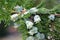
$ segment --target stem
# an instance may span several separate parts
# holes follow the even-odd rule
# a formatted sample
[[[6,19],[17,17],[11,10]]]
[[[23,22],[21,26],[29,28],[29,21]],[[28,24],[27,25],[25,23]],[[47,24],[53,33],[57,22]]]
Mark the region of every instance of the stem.
[[[42,0],[41,3],[39,3],[36,7],[38,8],[42,6],[43,4],[43,7],[46,0]]]
[[[55,11],[56,9],[60,7],[60,5],[55,6],[52,10],[51,8],[51,11]]]

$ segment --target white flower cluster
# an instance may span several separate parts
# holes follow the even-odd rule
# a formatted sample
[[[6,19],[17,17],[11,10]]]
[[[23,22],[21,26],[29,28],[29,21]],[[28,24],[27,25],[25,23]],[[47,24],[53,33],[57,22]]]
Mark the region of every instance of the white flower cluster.
[[[51,14],[48,18],[53,21],[54,21],[55,17],[55,15]]]
[[[25,40],[44,40],[45,39],[45,35],[38,32],[35,36],[36,37],[32,36],[27,37],[27,39]]]
[[[34,22],[38,23],[39,21],[40,23],[41,19],[39,15],[35,15],[34,18]]]
[[[33,26],[33,22],[29,21],[26,21],[26,23],[27,29],[31,29]]]
[[[43,40],[45,37],[45,35],[38,32],[38,28],[33,26],[33,22],[29,21],[26,21],[27,30],[28,29],[29,29],[28,33],[30,33],[28,34],[32,36],[27,37],[27,39],[25,40],[41,40],[42,39]],[[32,35],[36,34],[35,35],[35,36]]]
[[[23,14],[20,16],[22,17],[27,14],[30,13],[35,13],[39,10],[35,7],[31,8],[31,9],[27,11]]]
[[[34,23],[33,22],[28,20],[28,21],[25,22],[27,27],[28,30],[29,28],[28,34],[31,36],[27,37],[27,39],[25,40],[41,40],[45,39],[45,35],[38,32],[38,28],[34,26],[33,27]],[[38,9],[35,7],[31,8],[31,9],[27,11],[23,11],[23,14],[21,14],[21,18],[22,17],[27,14],[30,13],[34,13],[38,12]],[[41,19],[39,15],[35,15],[34,17],[34,21],[35,23],[39,23],[41,20]],[[20,6],[16,5],[18,6],[14,7],[15,11],[17,12],[21,12],[23,10],[22,6]],[[18,18],[18,14],[15,14],[11,16],[11,20],[16,21]],[[51,14],[48,18],[51,20],[54,20],[55,19],[55,15]],[[19,25],[15,24],[15,28],[18,28],[18,26]],[[33,36],[34,35],[36,36]]]
[[[28,33],[29,33],[29,35],[33,36],[31,38],[29,37],[28,36],[27,40],[44,40],[45,38],[45,36],[42,32],[42,34],[38,32],[38,28],[33,26],[31,22],[30,24],[31,26],[30,27],[28,26],[29,30],[30,28],[31,30],[30,29]],[[41,20],[39,15],[35,15],[34,18],[34,22],[38,23],[38,22],[42,21]],[[51,14],[48,18],[53,21],[55,19],[55,15],[53,15]],[[34,33],[35,35],[33,38]],[[27,24],[28,25],[28,21]],[[31,29],[31,28],[32,28],[33,29]],[[49,37],[48,36],[48,38],[49,38]]]
[[[11,19],[12,21],[16,21],[18,18],[18,14],[13,14],[12,16],[11,14]]]

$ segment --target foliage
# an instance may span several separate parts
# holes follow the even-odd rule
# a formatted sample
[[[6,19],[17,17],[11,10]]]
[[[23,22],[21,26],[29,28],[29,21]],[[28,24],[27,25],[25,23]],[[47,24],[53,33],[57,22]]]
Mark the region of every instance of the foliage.
[[[52,4],[50,4],[51,5],[46,7],[46,5],[45,2],[48,2],[46,0],[43,0],[43,1],[42,0],[40,4],[36,6],[39,9],[38,14],[41,16],[42,21],[37,24],[35,24],[36,27],[38,27],[40,33],[41,32],[41,33],[44,33],[46,35],[46,38],[47,38],[48,34],[50,34],[54,36],[54,38],[59,38],[58,40],[60,39],[59,37],[60,37],[60,36],[57,35],[60,35],[60,34],[58,34],[60,30],[59,28],[60,28],[60,25],[59,24],[60,24],[60,21],[59,20],[60,20],[60,19],[56,19],[54,22],[55,22],[55,27],[57,31],[57,33],[55,31],[54,32],[50,32],[50,30],[49,30],[49,25],[50,25],[51,21],[48,19],[49,14],[55,13],[54,14],[58,12],[60,13],[60,9],[59,8],[60,7],[60,4],[58,6],[55,5],[55,6],[51,7],[52,6]],[[23,6],[24,8],[29,9],[31,8],[34,7],[35,4],[34,0],[0,0],[0,23],[2,20],[5,20],[6,25],[9,25],[9,24],[11,20],[10,20],[10,16],[11,16],[12,9],[13,10],[14,6],[18,5]],[[24,15],[24,17],[21,18],[21,15],[19,16],[19,20],[18,21],[16,21],[17,23],[20,24],[20,27],[18,28],[20,32],[22,32],[23,40],[25,40],[28,35],[28,30],[27,31],[26,24],[25,24],[24,18],[29,19],[29,18],[32,14],[27,14],[27,15]],[[53,3],[52,1],[48,1]],[[50,8],[50,9],[47,9],[47,8]],[[40,14],[42,14],[42,16]],[[43,14],[45,14],[43,15]],[[49,4],[48,4],[49,5]],[[57,20],[58,20],[58,21]],[[59,21],[59,22],[58,22]],[[56,39],[57,40],[57,39]]]

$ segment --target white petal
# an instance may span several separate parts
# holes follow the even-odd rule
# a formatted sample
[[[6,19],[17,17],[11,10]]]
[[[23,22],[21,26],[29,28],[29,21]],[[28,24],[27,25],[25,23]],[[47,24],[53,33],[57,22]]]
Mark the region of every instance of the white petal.
[[[26,40],[34,40],[34,37],[33,36],[29,36],[29,38],[28,36]]]
[[[39,15],[35,15],[34,18],[34,22],[36,22],[36,23],[41,21],[41,19]]]
[[[48,39],[51,39],[50,35],[49,37],[48,35]]]
[[[51,14],[48,18],[51,20],[54,20],[55,19],[55,15]]]
[[[14,21],[18,19],[18,14],[15,14],[11,15],[11,20]]]
[[[35,35],[33,34],[38,33],[38,31],[37,27],[33,27],[28,33],[31,35]]]
[[[31,8],[29,11],[31,12],[29,13],[34,13],[38,11],[39,10],[35,7]]]
[[[19,14],[15,14],[11,15],[11,18],[19,16],[17,15]]]
[[[37,33],[36,36],[38,40],[41,39],[40,34],[41,33]]]
[[[22,11],[23,7],[22,9],[22,6],[18,6],[18,4],[15,8],[14,6],[15,11],[19,12]]]
[[[26,23],[27,29],[31,29],[33,26],[33,22],[29,21],[26,21]]]
[[[20,6],[16,5],[18,6],[14,7],[15,8],[20,8]]]
[[[36,35],[37,39],[40,40],[45,38],[45,35],[38,32]]]

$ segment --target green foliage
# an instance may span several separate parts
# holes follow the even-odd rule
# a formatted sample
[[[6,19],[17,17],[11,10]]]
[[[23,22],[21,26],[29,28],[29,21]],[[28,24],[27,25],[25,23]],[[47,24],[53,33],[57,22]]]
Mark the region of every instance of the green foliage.
[[[46,4],[46,0],[41,0],[41,2],[35,7],[39,8],[44,7],[46,6],[45,2]]]
[[[54,38],[60,38],[60,34],[58,34],[60,30],[60,19],[58,19],[56,18],[56,20],[55,20],[55,28],[56,28],[57,32],[51,32],[49,31],[49,27],[48,27],[51,21],[48,19],[48,14],[55,13],[55,12],[60,12],[60,8],[59,7],[60,7],[60,4],[59,5],[56,5],[54,6],[53,2],[56,2],[54,0],[49,0],[47,1],[47,0],[41,0],[41,3],[40,4],[36,6],[39,10],[38,12],[39,14],[41,13],[41,14],[44,14],[41,16],[42,21],[37,24],[35,24],[36,27],[38,27],[40,33],[41,32],[44,33],[46,35],[46,38],[48,34],[52,34],[54,36]],[[35,3],[34,0],[0,0],[0,23],[2,20],[5,20],[6,25],[8,25],[10,23],[10,15],[11,15],[11,12],[13,10],[14,6],[18,5],[23,6],[24,8],[30,9],[31,8],[34,7]],[[31,15],[30,13],[26,15],[24,15],[24,17],[22,19],[21,16],[19,16],[19,20],[17,21],[16,22],[19,24],[20,24],[20,27],[18,28],[19,32],[22,32],[23,40],[25,40],[28,35],[27,35],[28,34],[28,31],[25,24],[24,18],[28,19]],[[49,9],[46,9],[49,8]],[[47,4],[49,4],[47,5]],[[47,2],[47,3],[46,2]],[[45,4],[46,3],[46,4]],[[57,39],[56,40],[57,40]],[[59,39],[58,40],[59,40]]]
[[[19,19],[18,23],[20,24],[20,27],[18,29],[19,32],[22,32],[22,39],[25,40],[28,35],[27,36],[28,32],[28,31],[25,24],[25,21],[21,19],[20,21]]]
[[[59,30],[60,32],[60,18],[56,18],[55,21],[55,28],[60,34]]]
[[[9,24],[10,18],[10,13],[8,11],[4,10],[1,9],[0,12],[0,21],[4,20],[6,24]]]
[[[50,10],[45,8],[40,8],[38,12],[43,14],[47,14],[50,13]]]
[[[30,13],[27,14],[22,17],[27,19],[32,15]]]
[[[23,6],[23,7],[28,9],[34,6],[34,0],[18,0],[17,3],[17,5]]]

